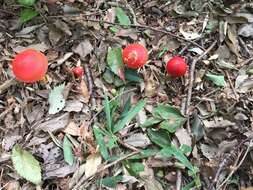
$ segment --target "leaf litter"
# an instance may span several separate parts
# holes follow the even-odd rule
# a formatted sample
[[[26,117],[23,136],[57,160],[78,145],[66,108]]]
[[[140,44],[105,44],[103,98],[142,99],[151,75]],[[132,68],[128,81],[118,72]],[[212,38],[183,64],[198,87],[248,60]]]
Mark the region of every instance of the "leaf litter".
[[[21,1],[15,2],[2,2],[0,6],[0,161],[2,169],[0,187],[33,188],[33,184],[41,185],[40,189],[50,189],[53,184],[55,189],[71,187],[77,190],[81,186],[87,189],[191,189],[217,189],[221,187],[231,189],[250,189],[253,185],[251,171],[249,165],[252,161],[251,150],[247,151],[252,132],[252,37],[252,3],[248,0],[240,2],[223,0],[204,2],[199,0],[189,1],[114,1],[110,2],[100,1]],[[5,82],[13,78],[10,61],[15,54],[27,48],[33,48],[45,53],[49,61],[49,68],[45,79],[34,84],[21,84]],[[131,43],[143,43],[149,52],[149,62],[139,70],[127,69],[122,60],[122,48]],[[179,55],[187,59],[188,71],[182,78],[173,78],[167,75],[165,69],[166,61],[175,55]],[[84,66],[85,72],[81,79],[74,78],[70,70],[78,65]],[[206,52],[215,39],[219,41],[210,51]],[[191,64],[200,57],[195,68]],[[233,176],[226,180],[231,171]],[[134,156],[126,157],[133,152]],[[189,93],[191,97],[188,105]]]

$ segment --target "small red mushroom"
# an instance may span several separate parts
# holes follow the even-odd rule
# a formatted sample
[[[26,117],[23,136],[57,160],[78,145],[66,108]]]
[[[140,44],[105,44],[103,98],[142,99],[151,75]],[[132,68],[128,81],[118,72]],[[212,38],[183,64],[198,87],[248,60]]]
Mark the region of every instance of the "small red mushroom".
[[[124,48],[123,51],[122,55],[123,57],[123,61],[127,66],[128,67],[133,69],[137,69],[143,66],[147,62],[148,58],[148,53],[147,49],[143,46],[139,44],[131,44]]]
[[[36,50],[32,49],[27,49],[17,54],[12,62],[12,70],[17,80],[22,81],[20,82],[32,83],[36,82],[42,79],[45,75],[47,71],[48,67],[48,61],[45,55],[42,53]]]
[[[182,76],[186,73],[187,69],[187,65],[184,59],[185,58],[183,58],[179,56],[175,56],[172,58],[167,62],[166,69],[168,73],[169,74],[174,77],[178,77]]]
[[[81,78],[83,76],[84,72],[84,71],[83,67],[79,66],[78,66],[74,68],[73,67],[72,71],[75,77],[77,78]]]

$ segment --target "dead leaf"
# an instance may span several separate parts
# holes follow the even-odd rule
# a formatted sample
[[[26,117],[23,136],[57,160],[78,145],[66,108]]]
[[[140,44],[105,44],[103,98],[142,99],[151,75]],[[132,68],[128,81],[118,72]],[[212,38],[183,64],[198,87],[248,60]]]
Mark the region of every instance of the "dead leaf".
[[[43,123],[38,124],[34,126],[34,129],[37,130],[42,130],[46,132],[54,132],[64,129],[67,125],[69,121],[69,117],[70,115],[69,113],[65,113],[65,114],[59,116],[51,119]]]
[[[50,165],[50,169],[48,168],[44,171],[43,178],[44,179],[51,179],[56,177],[59,178],[63,178],[75,172],[77,168],[77,165],[75,165],[69,166],[71,165],[62,166],[59,164],[52,164]]]
[[[94,49],[92,45],[88,39],[83,40],[85,41],[80,42],[77,46],[72,48],[73,52],[79,55],[82,60],[84,60],[87,55],[91,53],[93,49]]]
[[[235,84],[235,88],[237,92],[242,93],[249,93],[247,92],[252,91],[253,87],[253,77],[249,77],[248,75],[238,75],[238,77],[236,79]]]
[[[84,103],[88,103],[90,98],[90,94],[87,86],[85,81],[83,80],[81,80],[79,88],[80,88],[80,91],[84,98]]]
[[[218,150],[218,148],[212,145],[201,144],[200,146],[201,152],[202,150],[203,155],[211,161],[212,159],[217,158]]]
[[[124,142],[135,147],[146,147],[152,143],[150,141],[146,134],[141,133],[137,133],[132,135],[131,136],[124,140]]]
[[[51,136],[40,137],[34,136],[27,145],[28,147],[32,146],[39,145],[47,141],[50,137]]]
[[[226,43],[232,52],[237,56],[239,56],[239,46],[238,37],[236,29],[236,26],[234,25],[229,25],[227,31],[227,38],[225,39]]]
[[[83,103],[78,100],[71,100],[67,101],[65,106],[64,111],[71,112],[79,112],[81,111],[83,107]]]
[[[7,186],[3,188],[6,190],[21,190],[21,189],[20,185],[18,181],[9,181],[7,185],[5,185]]]
[[[217,118],[217,120],[213,120],[209,121],[207,120],[203,120],[203,125],[204,123],[205,128],[209,129],[216,128],[225,128],[231,126],[235,126],[236,124],[228,120],[224,120],[223,118]]]
[[[187,130],[183,128],[179,128],[176,132],[175,135],[177,138],[181,146],[184,145],[188,145],[186,146],[192,147],[192,140],[190,135]]]
[[[246,24],[241,26],[238,31],[238,35],[248,38],[253,38],[253,23],[249,23],[251,24]]]
[[[67,125],[68,126],[64,128],[63,132],[64,132],[73,136],[80,136],[80,128],[75,124],[76,123],[72,121]]]
[[[42,43],[34,44],[24,47],[25,46],[16,46],[12,47],[13,51],[16,51],[14,52],[18,53],[27,49],[34,49],[38,51],[44,52],[50,48],[51,47],[47,46],[43,41]]]
[[[116,13],[115,8],[112,8],[108,9],[104,18],[104,21],[114,23],[116,18]],[[105,23],[104,26],[104,28],[108,28],[110,25]]]
[[[58,19],[54,22],[54,26],[58,29],[61,30],[61,31],[69,36],[73,35],[72,34],[72,33],[68,25],[64,22]]]
[[[120,37],[128,37],[132,39],[133,40],[137,40],[138,38],[137,32],[135,30],[131,29],[123,29],[119,30],[118,32],[116,32],[115,36]]]
[[[86,161],[85,168],[85,175],[87,179],[89,177],[96,173],[97,170],[99,166],[102,162],[102,158],[100,154],[98,153],[94,153],[96,154],[92,154],[89,156],[88,157]]]

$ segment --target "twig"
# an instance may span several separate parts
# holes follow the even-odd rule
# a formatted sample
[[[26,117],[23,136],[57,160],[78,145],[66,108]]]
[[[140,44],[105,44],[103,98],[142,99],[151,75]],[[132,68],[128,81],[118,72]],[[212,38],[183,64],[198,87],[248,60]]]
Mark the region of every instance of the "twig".
[[[81,185],[86,181],[92,179],[93,177],[101,172],[102,172],[107,169],[126,159],[139,153],[140,153],[140,151],[137,151],[133,152],[118,159],[113,162],[110,163],[99,169],[92,175],[88,177],[85,176],[85,175],[81,177],[79,181],[72,189],[73,190],[78,190]],[[71,190],[71,187],[70,188]]]
[[[235,167],[233,169],[224,181],[218,186],[217,190],[219,190],[223,185],[227,183],[227,182],[230,178],[240,167],[244,161],[249,151],[251,146],[252,146],[252,139],[247,147],[247,149],[238,165]],[[239,153],[238,160],[236,163],[238,162],[241,154],[240,155]]]
[[[234,87],[230,77],[228,71],[225,71],[227,77],[230,85],[235,96],[236,101],[238,102],[239,101],[239,97]]]
[[[88,64],[84,64],[84,67],[88,83],[89,92],[91,100],[91,104],[92,118],[94,114],[94,110],[96,105],[96,99],[94,97],[94,92],[93,94],[94,87],[94,83],[92,74],[90,68]],[[95,118],[94,118],[95,120],[97,119]]]
[[[182,178],[182,174],[181,170],[178,169],[177,172],[177,177],[176,186],[176,190],[181,190]]]
[[[213,42],[210,47],[199,56],[195,59],[193,61],[191,65],[190,74],[190,80],[188,90],[187,99],[185,109],[185,115],[189,116],[189,108],[191,103],[192,93],[193,86],[195,74],[195,69],[196,63],[200,60],[213,49],[217,42],[217,40]],[[191,131],[188,127],[188,131],[190,132]]]
[[[123,141],[118,137],[117,140],[119,143],[120,144],[125,147],[133,151],[138,151],[140,150],[131,145],[127,143],[126,143]]]
[[[1,85],[0,86],[0,95],[3,93],[9,88],[13,85],[14,85],[18,82],[14,79],[10,79],[6,81]]]
[[[161,29],[150,26],[138,24],[130,24],[129,27],[139,28],[148,29],[157,32],[167,34],[172,37],[184,41],[188,42],[200,48],[204,51],[206,51],[203,47],[196,42],[191,40],[186,39],[183,37],[177,35],[171,32],[164,30],[166,29]],[[102,20],[86,18],[83,18],[84,14],[80,14],[78,15],[62,15],[62,17],[70,17],[71,20],[83,21],[96,22],[109,24],[114,25],[125,27],[125,25],[119,23],[115,23]],[[53,16],[53,17],[57,17],[56,16]],[[57,16],[58,17],[60,17],[61,16]]]

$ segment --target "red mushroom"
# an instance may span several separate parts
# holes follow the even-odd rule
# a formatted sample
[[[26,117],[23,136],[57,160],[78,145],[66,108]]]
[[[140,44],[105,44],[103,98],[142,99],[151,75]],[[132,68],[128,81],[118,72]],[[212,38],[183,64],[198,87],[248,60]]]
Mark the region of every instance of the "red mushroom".
[[[79,66],[78,66],[74,68],[73,67],[72,71],[75,77],[77,78],[81,78],[83,76],[84,72],[84,71],[83,67]]]
[[[128,67],[133,69],[137,69],[143,66],[147,62],[148,58],[148,53],[147,49],[143,46],[139,44],[131,44],[124,48],[123,50],[123,54],[122,52],[123,57],[123,61],[127,66]]]
[[[36,82],[42,79],[45,75],[47,71],[48,67],[48,61],[45,55],[40,52],[36,50],[30,49],[21,52],[17,54],[12,62],[12,69],[15,76],[17,80],[22,81],[20,82],[32,83]]]
[[[172,58],[167,62],[166,69],[168,73],[169,74],[174,77],[178,77],[182,76],[186,73],[187,69],[187,65],[184,59],[185,58],[183,58],[179,56],[176,56]]]

